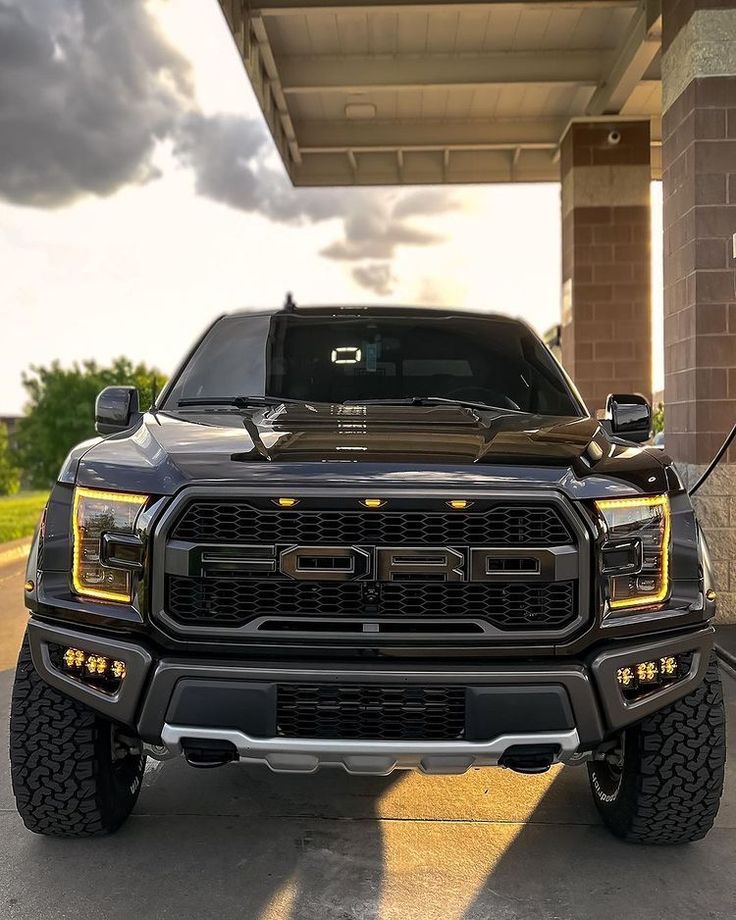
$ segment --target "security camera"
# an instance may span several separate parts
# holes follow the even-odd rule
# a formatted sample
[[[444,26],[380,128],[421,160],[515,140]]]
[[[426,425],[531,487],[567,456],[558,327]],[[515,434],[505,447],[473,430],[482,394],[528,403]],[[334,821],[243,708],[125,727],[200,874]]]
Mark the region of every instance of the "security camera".
[[[607,143],[612,146],[618,145],[621,140],[621,132],[616,129],[609,131],[607,138]]]

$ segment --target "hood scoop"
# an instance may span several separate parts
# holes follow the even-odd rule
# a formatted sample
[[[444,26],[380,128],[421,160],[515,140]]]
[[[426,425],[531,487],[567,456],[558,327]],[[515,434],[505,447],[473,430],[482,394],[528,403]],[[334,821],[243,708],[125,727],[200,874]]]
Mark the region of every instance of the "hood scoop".
[[[432,426],[432,425],[477,427],[486,423],[472,408],[458,406],[354,405],[331,404],[314,406],[287,405],[275,412],[263,416],[262,424],[271,426],[275,430],[285,427],[290,429],[294,428],[329,427],[333,429],[359,429],[367,425]]]

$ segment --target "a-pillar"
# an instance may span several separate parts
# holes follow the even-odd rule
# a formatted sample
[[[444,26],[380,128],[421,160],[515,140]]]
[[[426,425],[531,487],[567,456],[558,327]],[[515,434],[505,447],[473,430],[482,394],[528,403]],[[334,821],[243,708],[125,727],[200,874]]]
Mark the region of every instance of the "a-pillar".
[[[604,406],[608,392],[641,393],[651,399],[652,382],[651,311],[650,129],[647,121],[615,121],[571,124],[563,138],[561,150],[563,271],[561,347],[563,362],[592,413]]]
[[[736,294],[734,288],[733,236],[736,231],[736,3],[709,0],[674,0],[663,4],[663,127],[665,414],[665,447],[691,485],[711,458],[736,420]],[[715,564],[719,601],[719,620],[735,622],[736,616],[736,452],[733,448],[695,500]]]

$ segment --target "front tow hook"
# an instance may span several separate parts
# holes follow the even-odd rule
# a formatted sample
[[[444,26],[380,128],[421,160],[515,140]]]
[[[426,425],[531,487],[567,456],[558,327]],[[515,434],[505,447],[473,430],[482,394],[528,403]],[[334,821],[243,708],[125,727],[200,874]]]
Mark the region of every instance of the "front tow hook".
[[[547,772],[560,755],[562,749],[557,745],[516,745],[507,749],[499,760],[499,765],[510,769],[518,773],[527,774],[539,774]]]
[[[233,744],[228,742],[205,739],[182,739],[182,747],[184,758],[189,765],[200,769],[209,769],[223,766],[238,760],[239,756],[237,750]]]

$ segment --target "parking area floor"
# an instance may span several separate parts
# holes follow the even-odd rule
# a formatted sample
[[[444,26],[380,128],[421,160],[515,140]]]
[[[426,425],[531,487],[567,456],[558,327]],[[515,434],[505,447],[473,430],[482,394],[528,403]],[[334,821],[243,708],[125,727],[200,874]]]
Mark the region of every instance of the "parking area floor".
[[[500,770],[476,771],[459,778],[396,774],[387,778],[356,778],[335,770],[295,778],[237,766],[198,772],[180,761],[149,765],[134,815],[116,836],[86,841],[63,841],[40,838],[26,832],[14,810],[6,754],[0,762],[0,916],[5,920],[144,918],[259,918],[301,920],[509,920],[513,918],[619,920],[623,917],[667,917],[676,920],[733,918],[736,911],[736,745],[731,737],[726,793],[715,829],[704,842],[680,848],[641,848],[612,839],[599,823],[582,768],[556,769],[541,777],[524,777]],[[0,704],[7,713],[14,663],[25,617],[21,602],[23,567],[19,562],[0,567]],[[736,731],[736,681],[724,675],[731,727]],[[7,749],[7,719],[2,717],[0,747]]]

